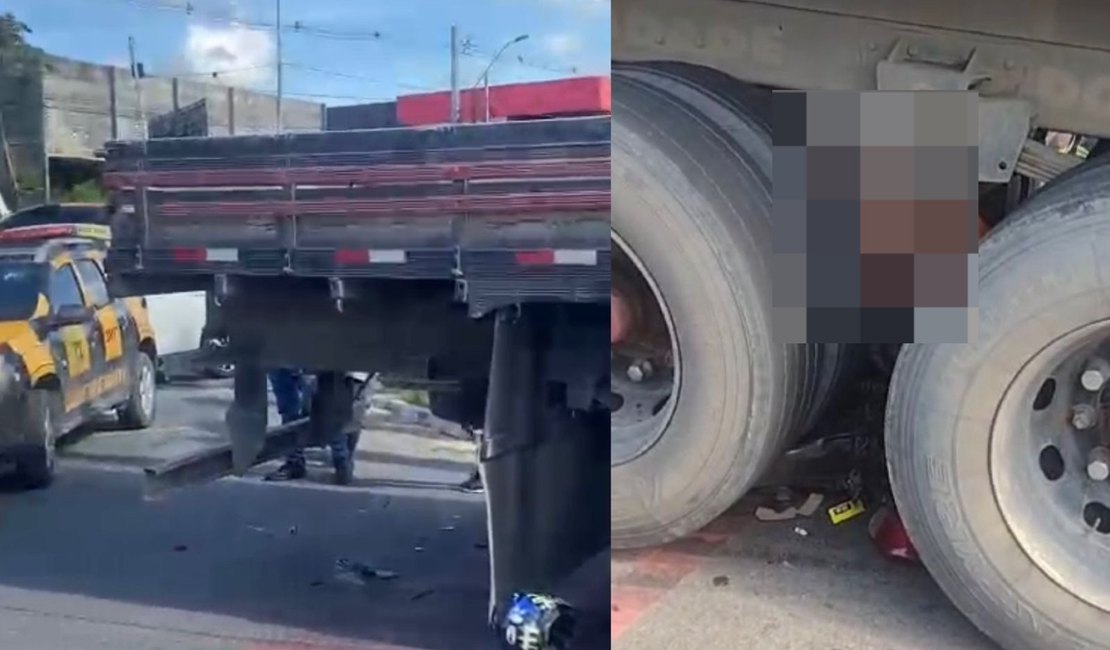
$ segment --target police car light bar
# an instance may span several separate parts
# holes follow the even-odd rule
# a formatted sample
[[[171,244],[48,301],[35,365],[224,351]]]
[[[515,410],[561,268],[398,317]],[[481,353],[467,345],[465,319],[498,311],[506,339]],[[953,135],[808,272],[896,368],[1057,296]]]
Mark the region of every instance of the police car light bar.
[[[0,228],[0,241],[33,241],[72,237],[103,241],[111,241],[111,230],[109,226],[94,224],[59,224],[55,225],[31,226],[4,229]]]

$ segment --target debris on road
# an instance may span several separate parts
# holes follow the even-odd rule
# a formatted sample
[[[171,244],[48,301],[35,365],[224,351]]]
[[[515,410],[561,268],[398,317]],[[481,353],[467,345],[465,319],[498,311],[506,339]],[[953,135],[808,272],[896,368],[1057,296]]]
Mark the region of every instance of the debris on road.
[[[715,576],[712,580],[713,586],[718,587],[728,586],[730,582],[729,578],[727,576],[721,575],[719,576]]]
[[[173,547],[173,551],[178,552],[183,552],[188,550],[188,546],[183,544],[178,544]]]
[[[455,526],[451,525],[447,525],[440,528],[440,531],[445,532],[451,532],[455,530]]]
[[[824,495],[814,492],[808,494],[804,501],[798,503],[793,494],[788,488],[781,488],[777,494],[773,504],[758,507],[755,512],[755,516],[758,520],[766,522],[793,520],[798,517],[809,517],[817,512],[824,500]]]
[[[801,537],[808,537],[810,533],[808,530],[800,526],[796,526],[793,531],[797,535]]]
[[[411,601],[417,601],[422,599],[435,593],[435,589],[429,589],[419,592],[410,598]]]
[[[336,578],[342,581],[363,585],[375,580],[393,580],[400,576],[396,572],[374,568],[367,564],[359,561],[343,558],[335,561],[335,570]]]
[[[856,498],[840,503],[829,508],[828,515],[832,524],[839,525],[853,519],[867,511],[862,499]]]
[[[291,536],[296,536],[298,532],[298,529],[296,525],[294,525],[289,527],[288,534]]]

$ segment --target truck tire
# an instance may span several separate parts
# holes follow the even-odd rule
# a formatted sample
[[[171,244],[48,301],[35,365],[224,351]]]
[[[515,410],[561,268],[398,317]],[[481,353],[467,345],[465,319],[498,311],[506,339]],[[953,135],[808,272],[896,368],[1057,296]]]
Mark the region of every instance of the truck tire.
[[[665,403],[638,407],[652,427],[622,419],[627,402],[622,396],[645,390],[643,382],[628,386],[619,367],[613,370],[614,416],[612,427],[611,535],[614,548],[654,545],[679,538],[708,524],[746,492],[826,400],[844,354],[839,346],[776,345],[771,336],[771,144],[765,118],[770,95],[708,70],[678,65],[613,65],[613,209],[614,287],[627,267],[644,279],[669,329],[674,363]]]
[[[1093,447],[1110,442],[1098,404],[1106,388],[1087,389],[1082,378],[1107,355],[1110,332],[1110,301],[1106,299],[1110,274],[1110,167],[1100,162],[1062,176],[1011,216],[980,245],[978,335],[970,345],[906,345],[895,366],[886,416],[887,457],[894,496],[909,534],[933,577],[964,614],[1007,650],[1110,650],[1110,481],[1096,479],[1089,471]],[[1089,377],[1094,387],[1102,374]]]

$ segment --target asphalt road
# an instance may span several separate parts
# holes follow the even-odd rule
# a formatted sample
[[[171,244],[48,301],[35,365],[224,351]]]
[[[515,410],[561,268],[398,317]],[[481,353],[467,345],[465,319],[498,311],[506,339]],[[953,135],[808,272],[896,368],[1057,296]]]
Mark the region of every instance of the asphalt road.
[[[471,469],[472,452],[467,443],[413,434],[365,434],[357,454],[356,485],[344,489],[330,484],[330,467],[319,456],[308,481],[285,484],[262,483],[258,475],[229,479],[175,493],[157,501],[143,500],[141,466],[218,438],[230,392],[225,383],[199,382],[162,387],[156,426],[143,432],[104,431],[75,439],[62,450],[57,481],[49,490],[29,493],[0,492],[0,648],[15,650],[180,650],[375,649],[470,650],[493,647],[485,624],[488,572],[485,546],[485,517],[482,497],[444,489],[438,483],[462,481]],[[334,569],[339,558],[348,558],[397,574],[397,578],[353,585]]]
[[[652,551],[615,553],[612,565],[613,648],[621,650],[937,650],[998,650],[953,608],[923,568],[883,559],[872,546],[866,530],[867,516],[835,527],[822,516],[772,523],[757,521],[752,515],[757,504],[746,500],[697,537]]]

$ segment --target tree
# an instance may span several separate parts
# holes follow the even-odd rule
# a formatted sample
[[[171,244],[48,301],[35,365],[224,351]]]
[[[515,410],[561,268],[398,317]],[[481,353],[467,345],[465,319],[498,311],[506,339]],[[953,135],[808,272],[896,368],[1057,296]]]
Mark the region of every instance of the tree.
[[[16,18],[10,11],[0,16],[0,51],[6,52],[11,51],[17,51],[28,46],[24,35],[32,32],[29,26]]]
[[[41,50],[30,45],[26,41],[26,35],[32,33],[31,28],[9,11],[0,16],[0,72],[22,76],[32,68],[36,68],[40,60]]]

